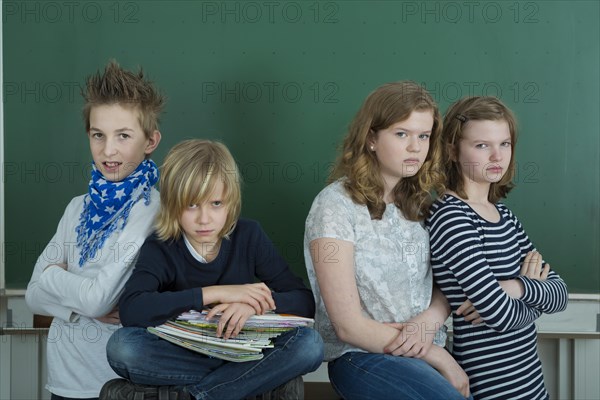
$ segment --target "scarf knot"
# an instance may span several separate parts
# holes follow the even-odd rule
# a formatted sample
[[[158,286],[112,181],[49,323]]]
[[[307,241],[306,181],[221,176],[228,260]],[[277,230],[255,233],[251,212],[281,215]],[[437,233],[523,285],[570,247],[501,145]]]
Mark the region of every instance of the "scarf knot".
[[[107,181],[92,161],[92,175],[88,187],[88,193],[84,199],[84,206],[79,218],[79,224],[76,229],[77,237],[77,247],[80,251],[79,267],[83,266],[85,262],[95,257],[99,249],[103,247],[105,240],[113,233],[122,230],[126,225],[130,211],[137,201],[143,198],[146,206],[150,203],[151,189],[158,180],[158,168],[152,160],[146,159],[128,177],[119,182]]]

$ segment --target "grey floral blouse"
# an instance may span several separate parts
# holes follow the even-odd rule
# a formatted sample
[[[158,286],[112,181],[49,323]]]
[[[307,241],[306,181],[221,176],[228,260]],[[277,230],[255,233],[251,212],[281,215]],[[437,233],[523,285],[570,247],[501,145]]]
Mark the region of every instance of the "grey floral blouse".
[[[338,180],[325,188],[315,198],[306,221],[304,243],[304,254],[308,275],[317,306],[315,324],[325,343],[325,360],[330,361],[349,351],[365,351],[340,341],[335,334],[321,297],[309,248],[311,241],[321,238],[331,238],[351,242],[354,246],[355,276],[363,312],[367,317],[380,322],[403,322],[425,310],[430,304],[432,289],[432,274],[430,266],[429,241],[428,235],[421,223],[406,220],[394,204],[388,204],[381,220],[372,220],[366,206],[354,203],[344,188],[342,181]],[[318,255],[323,261],[323,265],[327,266],[327,260],[335,260],[337,248],[333,245],[320,250]],[[444,326],[436,335],[434,343],[443,347],[446,338]]]

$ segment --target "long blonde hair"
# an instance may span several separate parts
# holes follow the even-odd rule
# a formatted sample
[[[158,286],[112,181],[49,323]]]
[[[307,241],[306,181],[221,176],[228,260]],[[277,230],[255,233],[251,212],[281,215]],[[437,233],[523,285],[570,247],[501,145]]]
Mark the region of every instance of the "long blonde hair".
[[[436,168],[441,158],[439,139],[441,131],[441,117],[436,103],[424,88],[412,81],[403,81],[384,84],[379,87],[368,96],[351,123],[343,144],[341,153],[337,160],[330,177],[330,182],[344,177],[344,186],[354,202],[367,206],[372,219],[381,219],[386,206],[383,198],[384,192],[384,185],[376,155],[368,149],[369,132],[377,132],[394,124],[408,119],[413,111],[432,111],[434,121],[430,138],[430,146],[425,162],[414,176],[402,178],[393,189],[394,204],[401,210],[405,218],[415,221],[423,220],[432,201],[431,190],[443,192],[443,180],[436,176],[441,173]]]
[[[157,236],[164,241],[178,239],[182,233],[180,219],[184,210],[192,204],[202,204],[212,193],[217,182],[220,178],[224,185],[223,201],[228,211],[227,219],[218,237],[227,237],[234,229],[240,214],[241,202],[240,174],[234,159],[225,145],[221,143],[212,141],[195,139],[181,142],[174,146],[167,155],[162,166],[159,186],[160,192],[161,207],[157,218],[156,229]]]

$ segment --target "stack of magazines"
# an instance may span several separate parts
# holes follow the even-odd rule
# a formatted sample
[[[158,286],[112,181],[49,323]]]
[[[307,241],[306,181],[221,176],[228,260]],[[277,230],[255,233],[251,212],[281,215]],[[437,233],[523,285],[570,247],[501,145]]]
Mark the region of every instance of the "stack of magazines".
[[[282,314],[269,313],[264,315],[252,316],[247,320],[243,328],[235,338],[224,339],[216,336],[216,331],[220,316],[218,315],[210,320],[206,319],[207,311],[190,310],[176,318],[156,327],[148,327],[148,331],[170,342],[208,356],[235,362],[243,362],[263,359],[262,349],[273,347],[272,339],[289,330],[299,327],[312,327],[314,323],[313,319]]]

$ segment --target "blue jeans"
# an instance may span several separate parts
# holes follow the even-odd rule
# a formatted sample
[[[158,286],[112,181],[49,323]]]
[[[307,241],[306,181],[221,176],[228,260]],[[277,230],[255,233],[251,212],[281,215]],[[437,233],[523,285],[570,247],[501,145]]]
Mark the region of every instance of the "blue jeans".
[[[451,400],[466,400],[463,396],[435,369],[421,359],[394,356],[385,354],[379,354],[356,352],[348,352],[328,364],[329,378],[334,388],[339,395],[348,400],[369,399],[399,399],[422,400],[438,399]]]
[[[107,345],[107,357],[110,365],[117,374],[137,384],[182,386],[197,399],[239,399],[267,392],[296,377],[315,370],[320,366],[323,358],[323,343],[319,334],[311,328],[297,328],[285,333],[274,339],[274,348],[263,350],[264,357],[260,360],[240,363],[226,361],[206,356],[173,344],[150,333],[144,328],[125,327],[116,331],[111,337]]]

